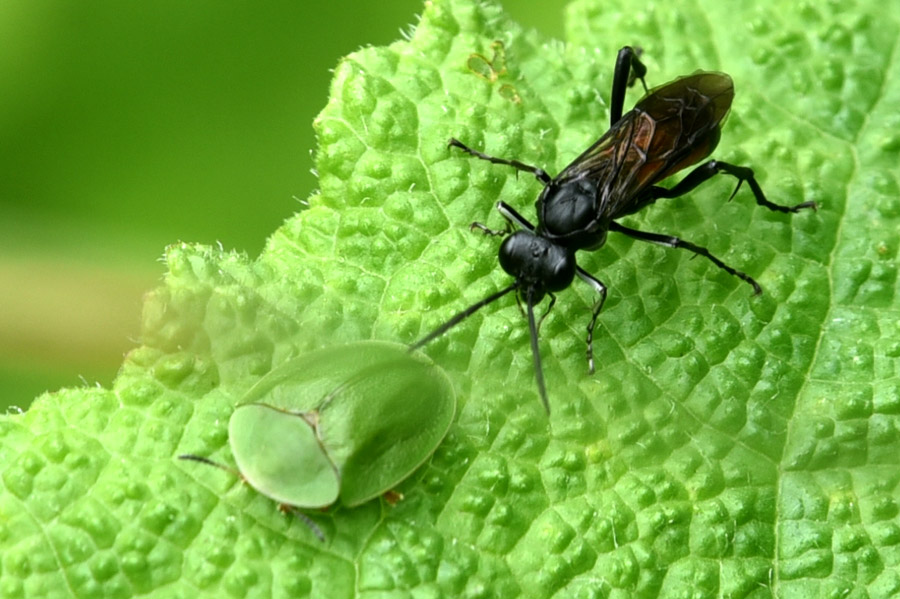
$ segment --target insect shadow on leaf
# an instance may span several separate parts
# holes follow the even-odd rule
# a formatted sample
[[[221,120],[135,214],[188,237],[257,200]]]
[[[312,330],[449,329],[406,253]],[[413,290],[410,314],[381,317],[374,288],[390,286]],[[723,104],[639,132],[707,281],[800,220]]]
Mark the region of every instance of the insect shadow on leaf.
[[[469,306],[412,345],[411,351],[422,347],[485,306],[514,291],[519,302],[524,303],[537,386],[545,411],[550,411],[538,343],[539,322],[534,317],[534,307],[547,295],[550,299],[547,313],[555,303],[555,293],[568,287],[576,276],[592,287],[597,294],[587,329],[586,350],[589,372],[594,373],[593,336],[597,319],[607,296],[607,286],[575,263],[577,250],[595,251],[605,243],[609,230],[638,240],[686,250],[705,258],[719,268],[749,284],[757,295],[763,290],[751,276],[726,264],[705,248],[675,236],[642,231],[619,224],[616,220],[635,213],[662,199],[680,197],[721,172],[738,180],[729,202],[746,181],[757,204],[773,211],[791,213],[818,206],[810,200],[789,207],[768,201],[751,168],[716,160],[703,161],[672,187],[661,187],[657,183],[711,155],[719,142],[722,123],[730,109],[735,94],[731,77],[722,72],[698,71],[647,91],[645,80],[646,68],[639,58],[641,49],[625,46],[619,51],[614,70],[611,95],[609,130],[555,177],[538,167],[512,159],[498,158],[471,148],[455,138],[448,145],[485,161],[532,174],[544,187],[536,201],[537,225],[533,224],[502,200],[495,206],[506,221],[506,229],[497,231],[475,222],[470,226],[486,234],[504,237],[499,249],[499,265],[515,279],[510,285]],[[623,115],[625,91],[639,79],[646,92],[632,110]]]

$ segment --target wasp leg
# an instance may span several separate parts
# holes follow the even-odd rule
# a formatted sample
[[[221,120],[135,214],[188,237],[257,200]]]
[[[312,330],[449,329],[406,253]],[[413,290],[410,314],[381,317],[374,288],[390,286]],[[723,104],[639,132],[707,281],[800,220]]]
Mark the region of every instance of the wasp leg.
[[[550,298],[549,304],[546,310],[537,322],[537,330],[539,331],[542,324],[545,319],[549,314],[556,302],[556,297],[553,293],[547,292],[547,294]]]
[[[508,222],[517,225],[524,230],[534,231],[535,227],[526,219],[513,208],[509,205],[502,201],[498,201],[496,208],[507,221]]]
[[[512,232],[513,226],[517,226],[523,229],[532,231],[536,228],[526,219],[514,209],[504,202],[499,201],[496,206],[497,209],[504,218],[507,226],[501,230],[494,230],[480,223],[476,222],[471,223],[469,228],[472,232],[477,229],[490,236],[504,236]]]
[[[652,199],[663,198],[672,198],[683,195],[717,174],[723,172],[738,178],[738,184],[734,191],[729,198],[730,202],[745,180],[749,185],[758,205],[763,206],[773,211],[789,213],[794,213],[806,208],[817,210],[817,204],[812,201],[803,202],[793,206],[785,206],[768,201],[755,178],[753,170],[748,167],[743,167],[716,160],[711,160],[693,169],[684,179],[670,189],[655,187],[651,188]]]
[[[592,317],[587,329],[587,337],[586,341],[587,347],[587,357],[590,373],[594,373],[593,346],[593,335],[598,316],[605,302],[607,295],[607,287],[600,281],[588,273],[580,267],[576,267],[576,274],[584,281],[593,287],[600,297],[594,305],[592,309]]]
[[[448,145],[452,147],[456,147],[480,159],[496,164],[510,166],[520,171],[528,172],[535,176],[538,180],[545,185],[550,184],[551,178],[543,169],[523,163],[519,161],[499,158],[491,156],[470,148],[454,138],[451,138]]]
[[[469,227],[470,231],[480,230],[484,235],[494,237],[502,237],[508,235],[511,231],[508,222],[506,228],[498,230],[492,229],[481,223],[477,222],[472,222]]]
[[[639,59],[642,50],[629,46],[625,46],[619,50],[615,64],[610,103],[610,123],[611,127],[621,119],[626,89],[634,84],[635,78],[640,80],[646,93],[648,89],[644,78],[647,70],[645,65]]]
[[[726,264],[712,254],[705,248],[673,236],[645,232],[629,228],[615,222],[610,222],[610,230],[619,232],[639,240],[654,243],[672,248],[683,248],[697,255],[705,257],[718,267],[750,284],[754,290],[754,295],[759,295],[762,291],[760,285],[749,275]]]
[[[537,320],[536,329],[538,332],[544,320],[549,314],[556,302],[556,297],[552,292],[547,292],[547,295],[551,298],[547,308],[540,318]],[[527,313],[522,304],[522,299],[517,292],[516,297],[517,306],[521,315],[527,317]]]

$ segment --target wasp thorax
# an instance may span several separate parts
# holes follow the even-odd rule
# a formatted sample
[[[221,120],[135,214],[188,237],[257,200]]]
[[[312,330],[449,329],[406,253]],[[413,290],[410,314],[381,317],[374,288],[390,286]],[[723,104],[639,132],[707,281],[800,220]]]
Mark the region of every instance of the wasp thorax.
[[[561,291],[571,284],[575,276],[576,262],[573,254],[566,248],[556,244],[543,237],[536,236],[531,231],[519,230],[505,239],[500,248],[499,259],[502,268],[519,282],[531,287],[541,295],[546,292]]]
[[[539,200],[541,215],[541,225],[550,236],[567,237],[576,232],[589,230],[598,218],[598,192],[597,183],[594,179],[587,177],[578,177],[561,183],[552,183],[546,187]]]

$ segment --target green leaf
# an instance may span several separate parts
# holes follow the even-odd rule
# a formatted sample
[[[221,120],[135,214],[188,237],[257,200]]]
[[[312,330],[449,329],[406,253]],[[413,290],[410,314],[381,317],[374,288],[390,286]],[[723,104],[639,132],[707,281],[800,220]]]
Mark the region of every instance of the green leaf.
[[[684,8],[653,0],[614,9],[608,2],[579,0],[569,6],[566,45],[523,31],[493,3],[431,0],[410,40],[360,50],[339,63],[328,104],[318,119],[320,194],[274,234],[258,260],[208,247],[181,245],[168,248],[166,282],[145,301],[142,345],[129,354],[112,389],[71,389],[41,397],[26,414],[0,418],[0,596],[6,597],[664,597],[896,597],[900,592],[900,321],[897,254],[900,243],[900,84],[895,76],[900,17],[896,5],[873,2],[804,4],[695,2]],[[731,73],[738,95],[715,157],[754,167],[769,198],[779,203],[820,202],[820,212],[781,216],[757,207],[745,188],[727,203],[735,181],[724,177],[627,219],[644,230],[679,234],[760,280],[765,294],[753,298],[747,285],[690,255],[613,236],[601,251],[580,253],[579,264],[611,287],[595,336],[598,373],[586,373],[583,339],[594,297],[580,281],[562,293],[540,332],[552,412],[549,421],[537,398],[525,324],[511,297],[484,309],[425,349],[452,376],[462,403],[458,420],[432,460],[397,489],[406,497],[394,506],[382,501],[310,515],[326,532],[324,545],[303,524],[223,471],[174,459],[180,453],[202,454],[228,463],[227,419],[241,394],[273,367],[309,348],[368,338],[412,342],[457,311],[509,283],[496,263],[497,240],[467,232],[471,220],[503,226],[492,205],[500,197],[529,215],[540,186],[532,179],[448,150],[451,135],[495,155],[512,157],[556,172],[605,130],[614,52],[625,43],[642,45],[652,85],[701,68]],[[495,40],[504,42],[502,61],[494,60]]]

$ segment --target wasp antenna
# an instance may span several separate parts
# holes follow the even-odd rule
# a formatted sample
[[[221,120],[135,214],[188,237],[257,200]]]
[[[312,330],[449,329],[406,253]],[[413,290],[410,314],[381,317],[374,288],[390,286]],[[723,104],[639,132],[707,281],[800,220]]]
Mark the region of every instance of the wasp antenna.
[[[238,471],[224,464],[217,462],[205,457],[192,454],[184,454],[177,456],[178,459],[198,462],[204,464],[214,467],[234,475],[239,478],[243,479],[243,477]]]
[[[467,318],[483,307],[500,298],[516,288],[516,282],[509,286],[485,298],[474,304],[457,314],[421,339],[409,347],[409,352],[415,351],[441,335],[454,326]]]
[[[538,332],[537,325],[534,314],[534,305],[533,298],[534,288],[529,286],[526,296],[527,314],[529,326],[530,337],[536,380],[540,396],[543,404],[548,415],[550,414],[550,408],[542,368],[542,364],[538,344]]]

